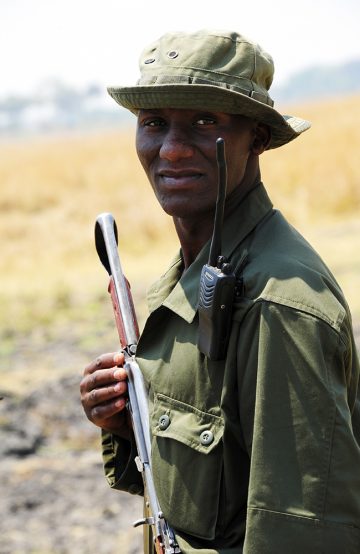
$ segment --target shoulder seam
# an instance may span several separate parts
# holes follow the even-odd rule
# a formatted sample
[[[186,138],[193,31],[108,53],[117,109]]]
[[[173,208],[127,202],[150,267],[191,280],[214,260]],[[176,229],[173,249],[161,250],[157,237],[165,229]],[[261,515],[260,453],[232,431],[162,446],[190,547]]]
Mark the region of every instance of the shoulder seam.
[[[306,303],[280,296],[281,295],[269,295],[265,294],[260,297],[254,300],[255,303],[258,303],[262,301],[275,304],[282,305],[289,308],[301,311],[322,320],[338,332],[340,332],[342,324],[344,320],[346,313],[344,308],[343,311],[339,311],[337,319],[333,320],[326,314],[320,310],[311,305],[307,305]]]

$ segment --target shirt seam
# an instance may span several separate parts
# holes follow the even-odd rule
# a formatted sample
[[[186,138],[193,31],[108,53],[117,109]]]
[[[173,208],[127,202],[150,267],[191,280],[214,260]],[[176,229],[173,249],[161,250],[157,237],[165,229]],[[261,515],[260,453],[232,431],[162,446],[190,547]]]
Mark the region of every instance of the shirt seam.
[[[327,323],[330,327],[339,332],[345,316],[345,311],[343,315],[339,314],[338,318],[335,320],[330,319],[329,317],[320,310],[313,306],[307,304],[303,302],[297,300],[293,300],[283,296],[273,294],[269,295],[264,293],[261,297],[255,299],[254,301],[255,303],[263,301],[276,304],[278,305],[282,305],[291,309],[296,309],[310,316],[316,317]]]
[[[302,515],[298,514],[294,514],[273,510],[266,508],[261,508],[254,505],[249,505],[247,510],[254,510],[270,516],[271,517],[282,517],[288,519],[296,520],[300,523],[305,525],[308,524],[319,525],[323,525],[337,527],[346,527],[357,531],[360,530],[360,527],[349,523],[343,522],[335,522],[327,520],[323,518]]]
[[[221,426],[223,423],[223,418],[220,416],[199,409],[194,406],[169,396],[162,393],[155,392],[154,395],[155,398],[154,405],[157,399],[159,404],[168,404],[169,408],[177,406],[181,410],[187,412],[192,413],[201,420],[208,418],[215,424]]]
[[[332,422],[331,431],[328,438],[328,458],[326,470],[326,477],[324,480],[324,491],[323,504],[321,513],[323,518],[325,518],[326,508],[329,486],[330,471],[334,441],[334,437],[336,420],[336,413],[337,409],[335,396],[334,385],[331,372],[329,370],[329,364],[326,365],[327,371],[327,377],[331,391],[332,398],[333,404],[333,409],[329,416],[329,423]],[[334,349],[333,356],[338,346],[341,339],[340,335],[338,335],[338,340],[335,348]]]
[[[325,463],[325,457],[324,459],[323,476],[324,474],[323,485],[323,498],[321,510],[320,512],[323,519],[325,518],[326,506],[327,499],[329,486],[329,480],[331,463],[333,447],[333,442],[335,428],[336,416],[336,402],[334,389],[333,384],[331,377],[331,373],[329,370],[329,364],[326,364],[326,374],[329,385],[329,388],[331,392],[332,404],[332,411],[329,410],[328,421],[329,434],[326,438],[328,457],[326,464]],[[332,356],[334,356],[338,346],[340,338],[340,334],[337,334],[337,341],[332,353]]]

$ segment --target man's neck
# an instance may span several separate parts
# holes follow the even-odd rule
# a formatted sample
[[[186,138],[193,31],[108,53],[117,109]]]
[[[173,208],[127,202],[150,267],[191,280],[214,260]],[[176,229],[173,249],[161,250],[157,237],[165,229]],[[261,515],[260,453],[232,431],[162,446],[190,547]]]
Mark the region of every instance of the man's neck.
[[[190,266],[201,250],[211,237],[213,232],[213,219],[206,218],[202,219],[199,217],[196,221],[184,218],[174,218],[174,224],[180,243],[184,261],[184,271]],[[261,180],[259,171],[254,180],[236,188],[226,200],[224,215],[224,220],[233,212],[247,194],[259,184]]]
[[[195,259],[202,248],[204,246],[211,236],[213,228],[213,224],[207,220],[204,221],[200,218],[195,221],[182,218],[174,218],[174,225],[180,242],[184,263],[184,271],[188,268]]]

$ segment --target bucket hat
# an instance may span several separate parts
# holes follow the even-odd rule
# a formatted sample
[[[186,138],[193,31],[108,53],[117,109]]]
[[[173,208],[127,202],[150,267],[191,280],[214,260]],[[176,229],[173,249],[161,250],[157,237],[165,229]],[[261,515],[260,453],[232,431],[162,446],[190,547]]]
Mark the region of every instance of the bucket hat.
[[[271,130],[271,140],[268,148],[275,148],[290,142],[310,127],[310,123],[300,118],[281,114],[273,108],[274,103],[268,92],[272,82],[274,73],[274,64],[271,56],[263,50],[260,46],[237,32],[202,30],[191,34],[180,32],[166,34],[143,50],[139,61],[141,76],[135,86],[108,87],[108,93],[120,105],[136,114],[141,109],[167,108],[208,110],[246,116],[267,124]]]

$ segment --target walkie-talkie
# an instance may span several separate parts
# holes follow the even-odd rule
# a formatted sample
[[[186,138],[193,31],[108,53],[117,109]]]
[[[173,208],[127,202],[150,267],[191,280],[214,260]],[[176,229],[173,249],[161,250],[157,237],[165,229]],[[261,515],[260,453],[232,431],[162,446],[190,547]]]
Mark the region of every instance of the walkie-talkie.
[[[218,169],[218,190],[213,231],[208,264],[203,266],[200,280],[199,301],[199,328],[198,349],[211,360],[220,360],[225,358],[228,343],[231,324],[231,318],[235,289],[236,278],[231,266],[221,254],[223,219],[227,185],[227,172],[225,156],[225,146],[223,138],[218,138],[216,142],[216,153]]]

